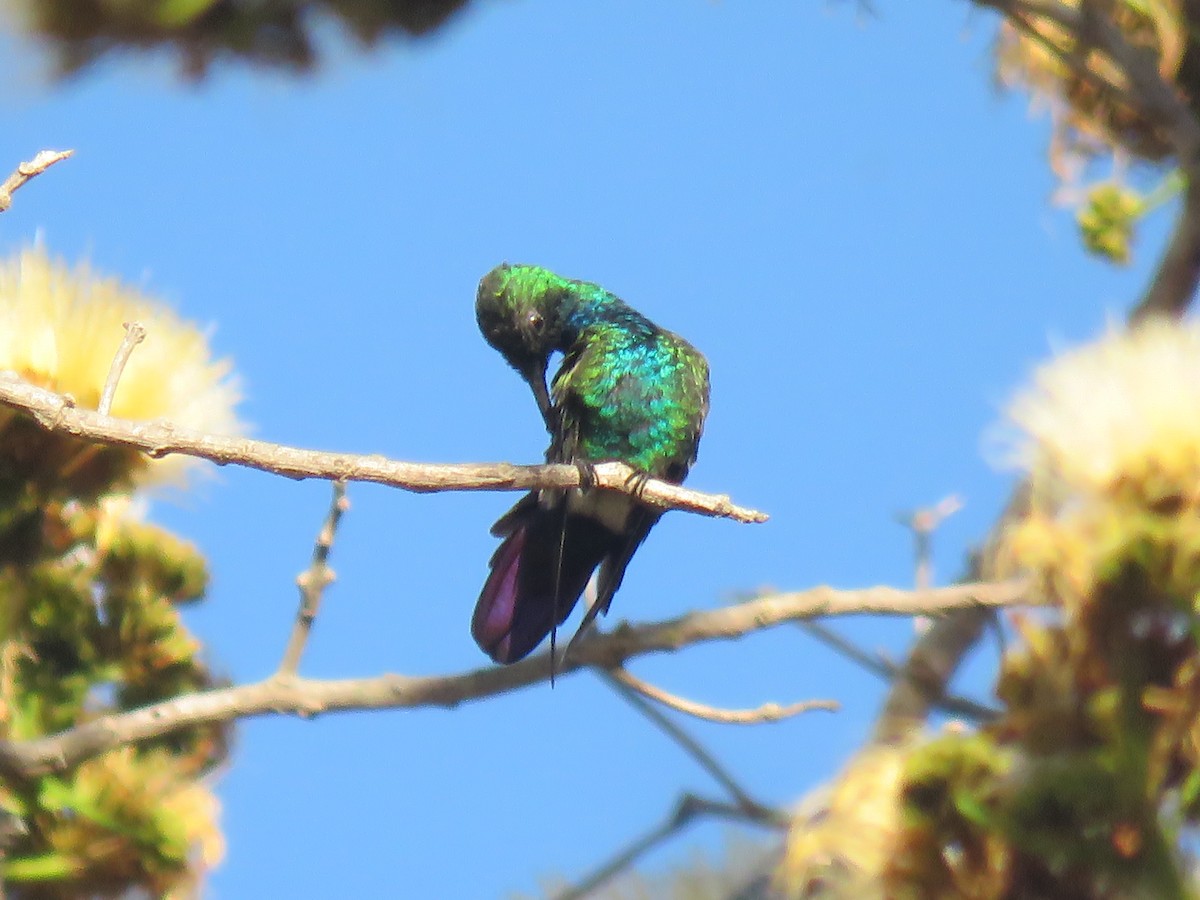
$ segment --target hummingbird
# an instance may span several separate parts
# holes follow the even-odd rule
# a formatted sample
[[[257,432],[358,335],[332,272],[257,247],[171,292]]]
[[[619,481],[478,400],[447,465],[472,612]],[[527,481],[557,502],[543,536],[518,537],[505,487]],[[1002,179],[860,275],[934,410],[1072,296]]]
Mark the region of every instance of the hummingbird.
[[[550,436],[546,462],[580,465],[584,479],[592,463],[624,461],[644,476],[681,484],[694,461],[709,405],[709,370],[704,356],[678,335],[661,328],[598,284],[564,278],[542,267],[504,263],[481,279],[476,298],[476,317],[483,336],[529,384]],[[494,661],[508,665],[528,655],[549,633],[553,656],[556,631],[572,611],[598,566],[597,594],[576,635],[580,636],[599,612],[607,612],[632,556],[662,514],[621,492],[586,488],[533,491],[517,502],[490,530],[503,540],[490,560],[490,570],[473,613],[472,634],[479,645]],[[550,358],[556,351],[564,356],[549,390],[545,380]]]

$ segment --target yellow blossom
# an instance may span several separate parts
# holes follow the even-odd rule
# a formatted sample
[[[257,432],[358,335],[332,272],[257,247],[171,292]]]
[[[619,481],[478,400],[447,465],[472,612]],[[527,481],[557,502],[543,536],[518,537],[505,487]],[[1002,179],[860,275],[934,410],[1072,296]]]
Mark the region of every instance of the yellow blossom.
[[[43,387],[72,396],[80,407],[96,409],[116,350],[124,337],[123,323],[139,320],[146,328],[146,338],[134,351],[123,371],[111,410],[113,417],[139,420],[167,420],[181,427],[219,434],[235,434],[243,430],[234,409],[241,396],[229,360],[212,360],[205,333],[162,304],[113,278],[100,275],[85,265],[72,267],[50,258],[42,247],[31,247],[0,263],[0,370],[14,371]],[[172,479],[192,460],[174,456],[158,461],[127,454],[126,472],[110,463],[103,469],[109,478],[137,476],[137,481]],[[65,458],[59,447],[36,447],[17,452],[18,458],[55,459],[60,466],[79,467],[78,453]]]

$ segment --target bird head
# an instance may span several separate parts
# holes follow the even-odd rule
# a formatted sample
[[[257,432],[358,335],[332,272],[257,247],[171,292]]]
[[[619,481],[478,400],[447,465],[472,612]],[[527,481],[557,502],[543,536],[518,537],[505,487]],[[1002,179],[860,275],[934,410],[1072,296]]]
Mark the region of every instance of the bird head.
[[[549,426],[552,421],[552,406],[546,384],[546,372],[551,354],[560,347],[562,336],[561,318],[563,302],[569,291],[569,282],[541,267],[503,263],[491,271],[480,281],[476,303],[476,318],[483,336],[530,385],[543,417]]]

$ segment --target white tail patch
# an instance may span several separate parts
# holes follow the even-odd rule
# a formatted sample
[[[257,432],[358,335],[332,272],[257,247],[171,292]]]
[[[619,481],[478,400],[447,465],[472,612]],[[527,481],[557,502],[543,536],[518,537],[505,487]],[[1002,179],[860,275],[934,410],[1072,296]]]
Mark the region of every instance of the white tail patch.
[[[573,489],[568,492],[568,510],[573,514],[587,516],[597,521],[614,534],[622,534],[626,529],[629,517],[636,504],[628,495],[614,491],[596,489],[585,492],[578,489]]]

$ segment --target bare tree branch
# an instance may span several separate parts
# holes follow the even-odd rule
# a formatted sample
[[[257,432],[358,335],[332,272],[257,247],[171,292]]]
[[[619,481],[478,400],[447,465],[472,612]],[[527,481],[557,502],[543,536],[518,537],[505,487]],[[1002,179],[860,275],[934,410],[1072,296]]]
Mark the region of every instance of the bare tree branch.
[[[451,707],[549,680],[551,670],[550,654],[542,652],[509,666],[484,668],[452,675],[419,677],[388,675],[361,679],[321,680],[275,676],[261,682],[185,695],[128,712],[105,716],[52,736],[21,742],[0,742],[0,774],[21,779],[68,768],[116,747],[170,733],[178,728],[264,715],[294,714],[307,717],[330,711],[427,707]],[[941,613],[951,610],[1028,604],[1025,583],[1015,581],[961,585],[926,591],[905,592],[889,588],[872,588],[860,591],[839,591],[823,587],[804,592],[769,596],[716,610],[693,612],[669,621],[639,625],[621,624],[613,632],[592,634],[557,671],[560,677],[583,668],[615,669],[636,656],[676,650],[696,643],[731,639],[788,622],[824,615]]]
[[[295,622],[277,674],[283,676],[293,675],[298,671],[299,662],[307,643],[326,588],[334,581],[336,576],[328,564],[328,558],[341,517],[349,507],[344,482],[334,481],[332,492],[332,499],[328,513],[316,540],[310,565],[297,579],[301,599]]]
[[[302,449],[249,439],[218,436],[182,429],[164,421],[141,422],[119,419],[77,407],[67,398],[27,382],[12,372],[0,372],[0,402],[31,414],[43,427],[84,439],[138,449],[155,458],[174,453],[205,459],[220,465],[233,464],[298,479],[311,478],[378,483],[415,492],[465,491],[469,490],[522,491],[537,488],[568,488],[581,486],[580,468],[572,465],[422,464],[390,460],[378,455],[360,455]],[[605,462],[594,466],[595,486],[633,494],[647,504],[751,523],[766,522],[767,514],[734,505],[728,496],[705,494],[655,479],[637,479],[635,470],[621,462]]]
[[[833,700],[814,700],[802,701],[784,706],[773,702],[766,703],[754,709],[726,709],[692,701],[666,691],[635,676],[624,668],[617,668],[608,673],[610,677],[647,698],[677,711],[703,720],[724,724],[754,725],[775,722],[814,710],[834,712],[840,709],[840,704]]]
[[[1200,165],[1194,162],[1185,171],[1187,182],[1179,215],[1167,247],[1149,287],[1130,316],[1132,325],[1154,315],[1183,316],[1194,298],[1200,279]]]
[[[0,186],[0,212],[7,211],[11,206],[13,193],[33,178],[41,174],[53,165],[72,156],[75,150],[58,151],[42,150],[31,161],[20,163],[16,169]]]
[[[579,900],[589,895],[614,877],[632,866],[644,855],[682,831],[694,821],[704,816],[714,816],[730,821],[783,830],[786,825],[738,806],[711,800],[686,793],[680,799],[663,823],[633,841],[609,860],[575,885],[555,896],[555,900]]]

